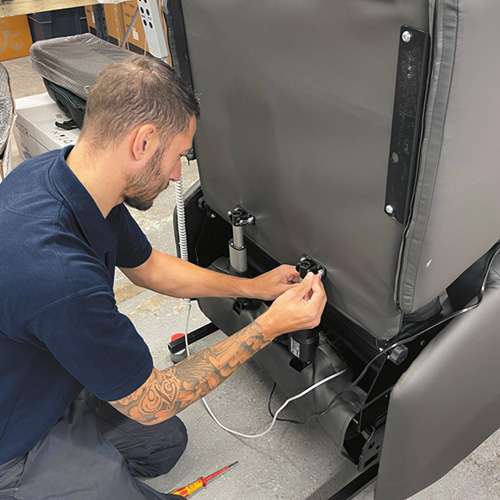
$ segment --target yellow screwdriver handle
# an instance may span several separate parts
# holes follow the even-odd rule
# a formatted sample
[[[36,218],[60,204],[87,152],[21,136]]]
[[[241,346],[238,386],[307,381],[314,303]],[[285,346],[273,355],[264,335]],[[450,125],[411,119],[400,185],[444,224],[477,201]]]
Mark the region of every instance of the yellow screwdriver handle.
[[[203,488],[204,484],[202,480],[200,479],[199,479],[189,484],[172,491],[170,493],[174,495],[178,495],[186,497],[190,495]]]

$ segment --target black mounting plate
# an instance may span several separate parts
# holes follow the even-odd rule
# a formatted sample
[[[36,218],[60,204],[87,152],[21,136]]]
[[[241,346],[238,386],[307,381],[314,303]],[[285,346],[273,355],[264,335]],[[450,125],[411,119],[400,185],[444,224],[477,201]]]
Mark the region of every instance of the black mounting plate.
[[[420,142],[422,117],[427,85],[428,64],[430,41],[429,33],[404,25],[400,29],[398,63],[396,80],[391,139],[386,189],[385,212],[402,224],[406,224],[410,211],[410,206],[413,193],[416,174]]]

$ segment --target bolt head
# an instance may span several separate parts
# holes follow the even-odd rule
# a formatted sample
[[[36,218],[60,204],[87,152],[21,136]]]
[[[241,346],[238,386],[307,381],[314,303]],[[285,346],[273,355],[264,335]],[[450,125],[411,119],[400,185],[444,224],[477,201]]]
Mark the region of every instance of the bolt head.
[[[406,30],[402,34],[402,40],[404,43],[408,43],[411,41],[412,37],[413,36],[411,32]]]
[[[393,215],[394,211],[394,209],[391,205],[387,205],[385,208],[385,212],[389,215]]]

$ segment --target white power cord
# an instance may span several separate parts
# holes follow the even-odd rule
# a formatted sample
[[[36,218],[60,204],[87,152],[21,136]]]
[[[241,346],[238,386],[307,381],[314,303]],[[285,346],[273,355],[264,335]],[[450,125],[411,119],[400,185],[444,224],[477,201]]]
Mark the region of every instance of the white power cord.
[[[208,413],[217,425],[227,432],[237,436],[249,439],[254,439],[262,437],[269,433],[273,428],[279,415],[291,402],[300,398],[306,395],[320,386],[340,376],[348,370],[344,369],[317,382],[300,393],[287,399],[276,412],[270,425],[262,432],[255,434],[246,434],[229,428],[220,422],[203,396],[202,402]],[[185,217],[184,194],[183,190],[182,179],[175,183],[178,229],[181,258],[188,261],[187,236],[185,222]],[[192,303],[190,299],[185,299],[188,303],[184,333],[186,354],[188,358],[190,355],[188,336],[191,308]]]
[[[189,261],[188,254],[187,235],[185,217],[185,207],[183,183],[182,177],[177,181],[175,183],[175,194],[177,213],[177,224],[179,240],[180,258],[186,261]],[[187,334],[189,326],[190,316],[192,305],[192,301],[189,299],[182,299],[187,305],[187,309],[186,322],[184,331],[185,343],[186,347],[185,347],[187,356],[190,355],[188,342],[187,338]]]
[[[263,437],[271,431],[275,424],[280,413],[293,401],[299,399],[323,384],[328,382],[336,378],[345,373],[347,369],[340,370],[341,371],[331,375],[317,382],[300,393],[287,399],[276,412],[270,425],[262,432],[255,434],[246,434],[229,428],[221,423],[210,407],[205,397],[202,398],[202,402],[208,413],[218,426],[224,430],[234,435],[249,439],[253,439]],[[187,335],[189,328],[189,324],[191,308],[191,303],[190,301],[186,317],[186,328],[184,333],[185,345],[187,357],[189,357],[190,353]]]
[[[177,225],[179,240],[180,256],[182,260],[188,261],[188,256],[187,233],[186,229],[185,208],[183,181],[182,177],[175,182],[175,194],[177,214]]]
[[[214,421],[223,429],[231,434],[245,438],[251,439],[263,437],[271,431],[275,424],[279,415],[286,407],[289,403],[304,396],[321,385],[334,379],[346,372],[347,368],[341,371],[331,375],[314,384],[295,396],[288,398],[280,407],[276,412],[271,423],[265,431],[255,434],[247,434],[233,430],[223,425],[217,418],[204,398],[202,398],[203,403],[207,411]]]

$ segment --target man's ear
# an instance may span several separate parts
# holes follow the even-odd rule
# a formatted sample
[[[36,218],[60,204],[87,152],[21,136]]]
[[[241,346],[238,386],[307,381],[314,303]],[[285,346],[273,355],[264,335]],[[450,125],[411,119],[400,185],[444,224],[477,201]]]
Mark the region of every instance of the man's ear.
[[[159,135],[156,127],[152,124],[146,124],[137,128],[131,135],[131,149],[130,151],[133,159],[139,162],[148,161],[158,149],[159,145]]]

